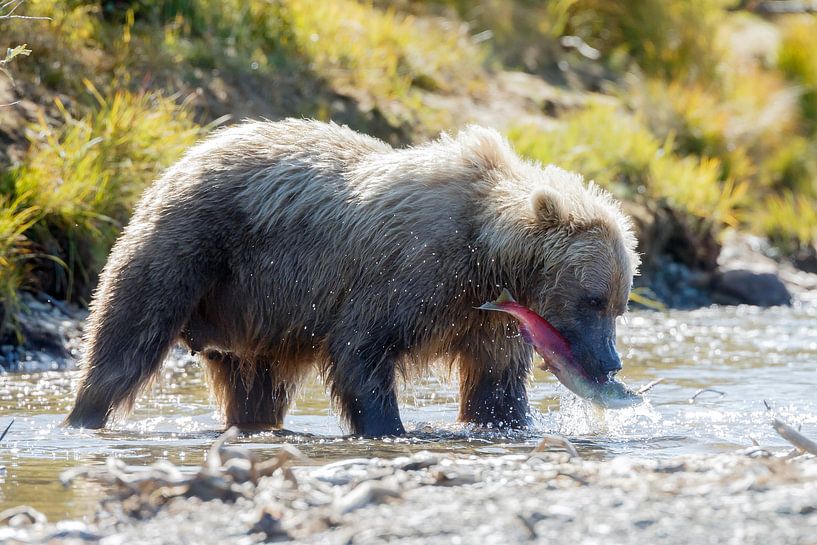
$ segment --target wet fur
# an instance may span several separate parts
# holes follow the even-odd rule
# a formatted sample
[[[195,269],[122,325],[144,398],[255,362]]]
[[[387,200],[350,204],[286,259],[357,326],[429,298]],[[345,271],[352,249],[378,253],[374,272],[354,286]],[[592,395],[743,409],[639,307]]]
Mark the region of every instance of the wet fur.
[[[298,381],[315,366],[326,376],[334,402],[353,432],[370,435],[402,433],[394,387],[399,375],[439,359],[460,367],[461,420],[520,428],[529,420],[525,385],[530,370],[531,350],[516,338],[507,317],[474,309],[507,287],[519,301],[539,311],[555,323],[569,324],[568,302],[579,287],[613,293],[611,305],[625,301],[637,262],[630,225],[609,195],[565,171],[521,161],[497,133],[477,126],[420,146],[396,150],[382,142],[337,125],[302,120],[250,122],[222,130],[194,148],[147,191],[110,256],[96,293],[87,329],[84,373],[69,425],[100,428],[116,410],[129,410],[138,394],[156,374],[169,348],[179,339],[202,356],[218,402],[229,424],[280,427]]]

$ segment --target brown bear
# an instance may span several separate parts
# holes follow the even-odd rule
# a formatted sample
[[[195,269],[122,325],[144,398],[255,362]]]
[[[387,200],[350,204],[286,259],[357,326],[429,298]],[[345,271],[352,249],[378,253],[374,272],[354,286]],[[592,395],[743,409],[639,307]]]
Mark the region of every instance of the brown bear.
[[[403,434],[395,390],[397,376],[439,360],[458,365],[462,421],[498,427],[524,427],[530,422],[526,385],[531,369],[532,350],[513,333],[512,318],[475,309],[507,287],[519,301],[543,315],[566,336],[582,366],[595,378],[616,372],[621,366],[615,345],[615,319],[624,312],[638,259],[630,223],[611,196],[574,173],[521,160],[497,132],[476,126],[419,146],[399,149],[336,124],[292,119],[276,122],[247,122],[220,131],[192,149],[148,189],[111,253],[95,295],[87,329],[84,372],[68,425],[101,428],[115,411],[130,408],[139,391],[152,381],[171,345],[178,339],[203,358],[216,399],[230,425],[280,427],[301,378],[316,368],[328,380],[334,402],[354,433],[371,436]]]

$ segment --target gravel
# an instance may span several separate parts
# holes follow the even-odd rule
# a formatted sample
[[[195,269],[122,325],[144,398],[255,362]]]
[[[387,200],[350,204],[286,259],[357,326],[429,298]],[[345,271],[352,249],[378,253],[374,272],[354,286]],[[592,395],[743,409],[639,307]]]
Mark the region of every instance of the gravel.
[[[484,456],[421,453],[394,459],[352,459],[315,467],[288,446],[273,460],[258,461],[250,451],[216,445],[202,468],[176,468],[164,462],[148,467],[125,467],[120,461],[63,476],[68,481],[90,479],[107,483],[112,497],[84,521],[45,522],[40,514],[22,511],[0,514],[0,543],[200,544],[283,542],[333,544],[457,544],[565,543],[600,544],[817,544],[817,460],[811,454],[788,458],[757,448],[729,455],[681,457],[658,461],[622,457],[602,462],[577,459],[560,450],[524,455]]]

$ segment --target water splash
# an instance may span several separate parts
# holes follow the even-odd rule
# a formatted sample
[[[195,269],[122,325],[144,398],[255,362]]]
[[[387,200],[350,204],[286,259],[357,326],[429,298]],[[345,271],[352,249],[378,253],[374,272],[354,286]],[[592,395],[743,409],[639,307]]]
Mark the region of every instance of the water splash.
[[[605,409],[580,398],[564,387],[558,386],[559,400],[559,410],[555,415],[555,424],[559,434],[569,436],[604,436],[609,440],[631,439],[663,432],[662,419],[660,414],[646,398],[643,403],[622,409]]]

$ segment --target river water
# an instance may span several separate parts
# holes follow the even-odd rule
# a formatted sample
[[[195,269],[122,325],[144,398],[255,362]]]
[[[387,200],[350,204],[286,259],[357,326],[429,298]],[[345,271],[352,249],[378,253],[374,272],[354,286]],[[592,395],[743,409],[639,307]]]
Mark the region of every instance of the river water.
[[[619,377],[633,387],[660,378],[664,380],[647,394],[650,403],[635,408],[604,412],[576,399],[545,372],[538,372],[529,390],[537,421],[533,431],[504,433],[473,429],[456,423],[457,391],[455,379],[444,370],[404,387],[401,397],[401,413],[410,435],[404,439],[368,440],[344,437],[321,384],[314,379],[303,390],[285,423],[286,431],[258,433],[241,437],[239,441],[263,454],[292,443],[317,463],[352,457],[392,457],[419,450],[450,451],[480,455],[529,451],[543,433],[557,433],[571,438],[585,457],[604,459],[622,455],[650,458],[727,452],[750,446],[754,440],[777,451],[787,447],[771,428],[763,399],[769,402],[776,414],[811,437],[817,437],[817,304],[798,304],[791,308],[757,309],[740,307],[661,312],[633,311],[619,325],[619,346],[626,365]],[[96,484],[80,482],[63,489],[58,475],[69,467],[101,463],[111,455],[133,464],[147,464],[164,459],[183,466],[200,464],[209,445],[223,429],[208,395],[202,372],[195,360],[181,354],[168,361],[161,381],[140,398],[133,414],[104,431],[88,432],[60,428],[60,422],[69,409],[76,377],[74,370],[0,376],[0,428],[16,419],[0,450],[0,510],[22,504],[32,505],[53,520],[88,515],[105,493]],[[691,398],[701,389],[718,390],[701,392],[692,403]]]

